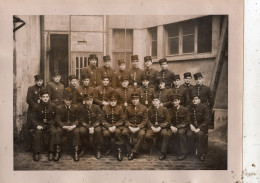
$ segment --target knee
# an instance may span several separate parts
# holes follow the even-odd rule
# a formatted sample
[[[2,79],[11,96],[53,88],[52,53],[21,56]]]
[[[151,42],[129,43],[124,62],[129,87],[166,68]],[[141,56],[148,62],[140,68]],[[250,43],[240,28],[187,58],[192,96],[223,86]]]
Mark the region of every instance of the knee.
[[[94,132],[98,134],[101,134],[102,132],[102,131],[101,127],[96,127],[98,128],[95,128]]]
[[[140,137],[145,137],[145,131],[144,130],[140,130],[139,134],[137,135]]]
[[[111,136],[109,131],[108,130],[104,130],[103,132],[103,136],[106,137],[110,137]]]
[[[179,129],[178,131],[178,135],[185,135],[186,134],[186,130],[184,129]]]
[[[41,131],[43,130],[37,129],[35,131],[35,136],[41,136],[43,132]]]
[[[192,137],[194,133],[190,130],[190,131],[187,132],[187,136],[189,137]]]
[[[204,137],[205,136],[205,132],[200,130],[197,134],[199,137]]]
[[[62,135],[63,131],[61,128],[57,128],[56,131],[56,132],[58,135]]]
[[[82,135],[86,135],[87,133],[87,132],[86,128],[82,127],[80,127],[79,130],[79,134]]]

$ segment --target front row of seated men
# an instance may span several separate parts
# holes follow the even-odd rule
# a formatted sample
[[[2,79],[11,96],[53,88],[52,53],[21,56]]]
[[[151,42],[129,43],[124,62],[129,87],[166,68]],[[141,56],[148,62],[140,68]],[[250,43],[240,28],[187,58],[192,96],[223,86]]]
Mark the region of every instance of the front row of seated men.
[[[96,159],[100,159],[102,155],[101,150],[105,148],[104,156],[109,154],[113,142],[117,149],[117,159],[122,162],[122,149],[126,147],[128,160],[133,160],[140,151],[145,140],[152,148],[154,138],[161,140],[161,153],[159,159],[163,161],[166,157],[168,144],[172,135],[174,136],[179,144],[179,153],[178,160],[182,160],[186,158],[189,153],[191,153],[195,145],[199,160],[204,161],[206,152],[207,145],[205,140],[208,129],[207,125],[209,118],[208,108],[200,102],[199,96],[195,95],[192,98],[192,104],[187,108],[180,105],[181,100],[179,95],[173,95],[171,102],[171,107],[167,109],[162,104],[160,95],[156,94],[152,96],[152,105],[148,108],[144,105],[140,103],[140,94],[135,92],[131,94],[131,101],[126,105],[118,105],[118,96],[114,92],[109,95],[108,104],[101,109],[99,105],[93,104],[93,94],[84,94],[83,105],[78,105],[72,104],[73,96],[67,93],[63,97],[64,102],[57,107],[50,101],[49,92],[43,88],[40,92],[40,100],[34,107],[31,118],[34,130],[33,142],[34,148],[34,161],[39,161],[40,156],[43,133],[49,133],[48,150],[49,151],[48,158],[49,161],[59,161],[61,152],[62,137],[65,133],[73,148],[73,157],[74,161],[79,161],[79,157],[84,155],[87,145],[96,151]],[[113,136],[114,140],[110,141]]]

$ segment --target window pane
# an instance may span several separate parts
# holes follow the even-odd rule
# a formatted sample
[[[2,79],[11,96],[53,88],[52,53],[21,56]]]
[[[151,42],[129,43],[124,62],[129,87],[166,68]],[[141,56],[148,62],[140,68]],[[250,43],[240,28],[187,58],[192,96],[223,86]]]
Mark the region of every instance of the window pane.
[[[125,30],[123,29],[114,29],[113,32],[114,46],[113,44],[114,48],[115,49],[124,49],[125,45]]]
[[[83,66],[83,57],[80,57],[80,68],[84,67]]]
[[[125,48],[131,50],[132,50],[133,46],[133,30],[127,29],[126,32],[126,43]]]
[[[126,52],[126,60],[125,58],[126,62],[126,67],[129,68],[131,67],[131,55],[133,55],[133,52]]]
[[[193,22],[187,22],[189,23],[184,23],[182,27],[183,27],[183,35],[192,34],[196,33],[195,32],[195,26]]]
[[[84,57],[84,67],[88,66],[87,65],[87,57]]]
[[[205,17],[198,20],[198,53],[212,52],[212,17],[210,16],[206,17]]]
[[[175,38],[169,38],[168,41],[168,55],[178,54],[179,52],[179,38],[177,37]]]
[[[183,53],[190,53],[194,52],[194,35],[187,35],[189,36],[184,36],[183,39]]]
[[[80,70],[76,69],[76,77],[79,78],[79,71]]]
[[[172,37],[179,36],[179,25],[177,24],[175,24],[168,27],[168,37]]]
[[[148,30],[151,36],[152,41],[153,40],[157,40],[157,27],[152,27],[154,28],[149,28]]]
[[[78,58],[77,56],[76,58],[76,68],[78,68],[79,67]]]
[[[152,57],[157,56],[157,41],[152,41],[152,51],[151,56],[154,56]]]

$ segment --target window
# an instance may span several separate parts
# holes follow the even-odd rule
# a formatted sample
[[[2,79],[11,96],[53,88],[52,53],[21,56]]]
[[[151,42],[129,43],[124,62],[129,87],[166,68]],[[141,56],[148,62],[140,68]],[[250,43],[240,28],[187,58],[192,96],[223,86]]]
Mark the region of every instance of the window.
[[[170,24],[165,26],[167,40],[166,38],[166,54],[167,56],[178,55],[191,54],[211,52],[212,48],[212,19],[211,15],[206,17],[200,18],[192,20],[181,22]]]
[[[75,64],[76,76],[77,78],[81,78],[81,75],[82,69],[88,65],[87,62],[87,57],[85,56],[76,56],[75,60]]]
[[[133,53],[133,30],[131,29],[113,29],[113,58],[116,63],[118,63],[116,62],[120,59],[124,59],[126,61],[126,65],[129,69],[130,67],[130,58]],[[118,65],[116,64],[116,70],[118,67]]]
[[[150,47],[150,55],[153,57],[157,57],[157,27],[152,27],[154,28],[149,28],[148,31],[150,35],[151,42]]]

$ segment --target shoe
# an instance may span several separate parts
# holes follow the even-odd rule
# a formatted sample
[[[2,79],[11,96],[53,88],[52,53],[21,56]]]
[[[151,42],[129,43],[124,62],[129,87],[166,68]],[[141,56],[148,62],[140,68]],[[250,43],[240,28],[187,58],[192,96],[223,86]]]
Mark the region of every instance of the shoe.
[[[108,156],[110,153],[110,149],[108,149],[104,154],[104,156]]]
[[[55,155],[53,159],[55,161],[59,161],[60,157],[61,148],[58,144],[56,147],[56,151]]]
[[[49,152],[48,159],[48,161],[53,161],[54,157],[53,158],[53,153],[51,152]]]
[[[39,153],[34,153],[33,160],[36,162],[40,161],[39,160]]]
[[[164,154],[160,156],[159,159],[160,160],[165,160],[166,159],[166,155]]]
[[[133,160],[135,157],[134,153],[133,152],[129,155],[128,160]]]
[[[79,161],[79,153],[78,155],[79,147],[77,146],[74,147],[74,151],[73,160],[76,161],[74,162]]]
[[[186,159],[188,157],[185,155],[182,155],[178,156],[177,160],[181,161],[182,160]]]
[[[101,151],[97,151],[96,157],[97,159],[101,159],[102,156]]]
[[[81,157],[86,153],[86,149],[87,148],[83,147],[80,152],[79,157]]]
[[[129,157],[131,153],[132,152],[127,152],[126,157]]]
[[[205,161],[205,155],[204,154],[200,156],[199,160],[201,161]]]
[[[121,149],[119,149],[118,152],[117,160],[120,161],[124,160],[123,159],[121,151]]]

